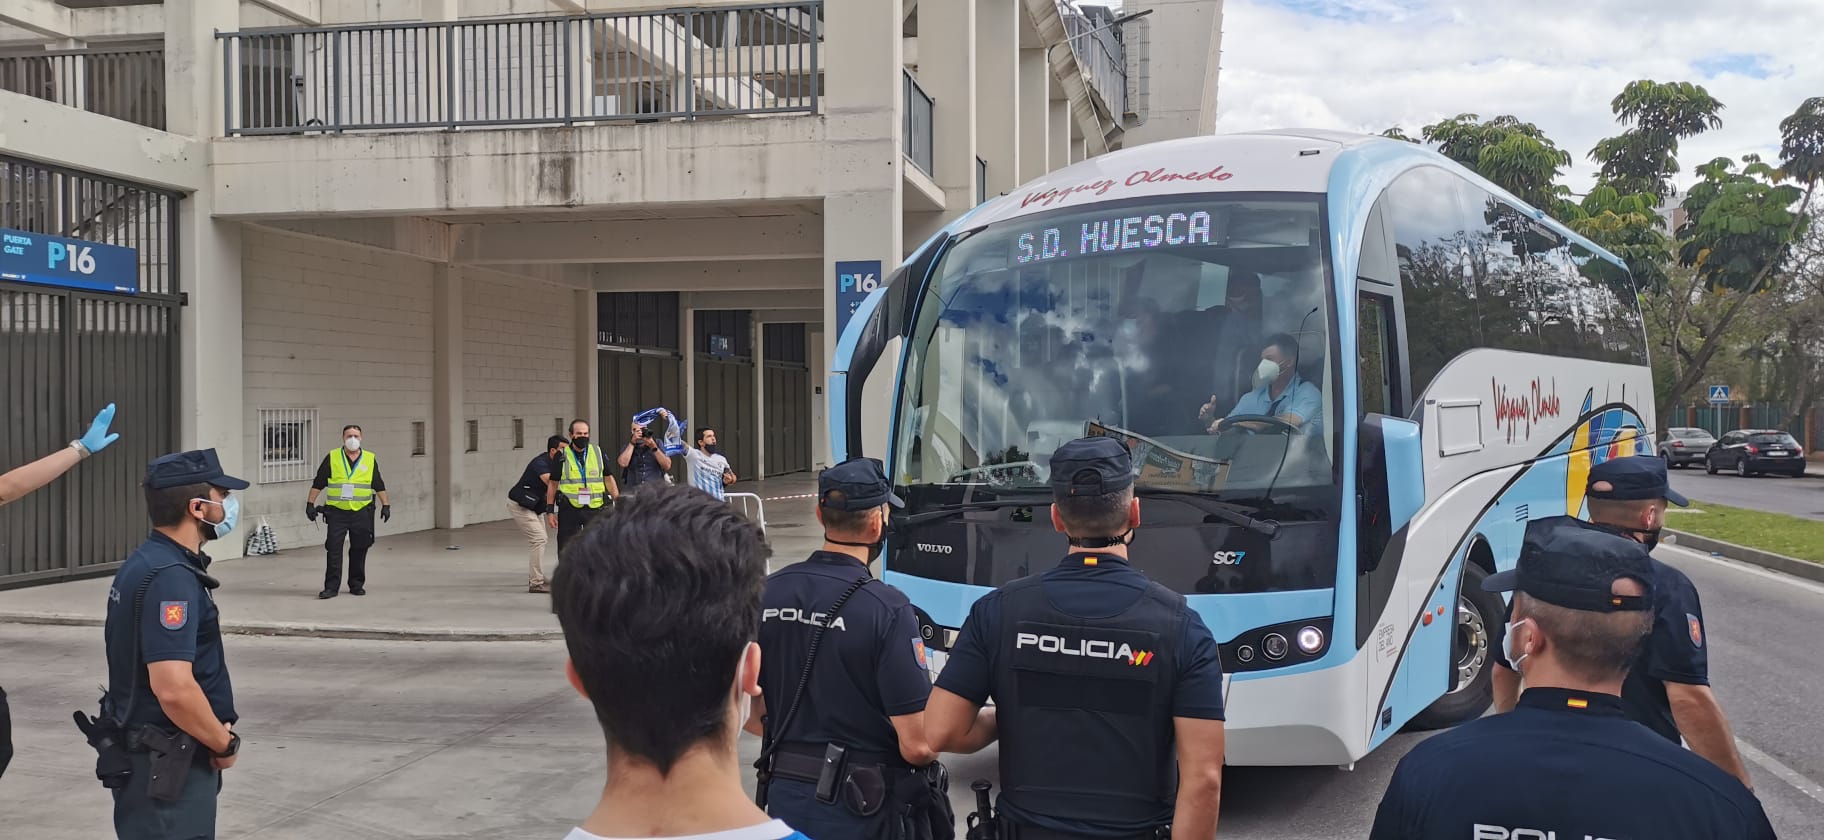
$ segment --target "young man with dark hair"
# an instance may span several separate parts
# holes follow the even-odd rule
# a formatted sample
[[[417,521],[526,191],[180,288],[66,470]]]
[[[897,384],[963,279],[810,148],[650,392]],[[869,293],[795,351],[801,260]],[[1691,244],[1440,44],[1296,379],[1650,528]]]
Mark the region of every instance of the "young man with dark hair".
[[[729,507],[686,487],[656,487],[628,497],[615,515],[580,533],[553,575],[553,604],[570,654],[565,673],[573,686],[592,703],[608,745],[608,777],[597,808],[567,840],[664,837],[680,840],[803,840],[804,836],[768,817],[745,796],[736,745],[751,699],[759,694],[760,650],[756,643],[768,549],[760,530]]]
[[[1209,840],[1216,834],[1224,750],[1223,681],[1217,646],[1206,625],[1184,598],[1130,567],[1128,544],[1140,520],[1131,453],[1120,443],[1104,436],[1066,442],[1051,455],[1052,521],[1072,548],[1061,564],[1046,572],[1014,581],[980,598],[972,608],[926,708],[926,732],[936,750],[974,750],[999,735],[1002,791],[996,807],[1005,837],[1151,838],[1168,825],[1175,840]],[[985,721],[977,713],[991,697],[998,710]]]
[[[926,742],[922,715],[931,689],[923,644],[910,602],[902,592],[871,577],[868,567],[882,549],[888,506],[900,506],[877,460],[855,458],[820,473],[817,515],[825,534],[824,546],[807,559],[775,572],[766,583],[760,641],[763,653],[762,688],[747,730],[764,737],[761,783],[767,809],[820,840],[861,840],[886,836],[903,807],[929,815],[921,772],[937,758]]]
[[[1682,571],[1651,558],[1655,593],[1652,629],[1623,685],[1621,696],[1628,715],[1672,742],[1684,744],[1753,788],[1729,723],[1709,683],[1703,611],[1696,587]],[[1688,505],[1686,498],[1670,488],[1665,461],[1657,456],[1612,458],[1591,468],[1586,495],[1591,522],[1584,526],[1615,533],[1651,548],[1658,546],[1668,504]],[[1521,678],[1503,657],[1496,655],[1492,678],[1496,712],[1513,710],[1521,692]]]
[[[1529,522],[1516,568],[1488,577],[1482,586],[1489,591],[1516,593],[1504,641],[1509,660],[1525,677],[1528,686],[1514,711],[1475,720],[1421,742],[1400,761],[1377,812],[1370,840],[1455,840],[1472,836],[1638,837],[1665,840],[1767,840],[1775,835],[1759,803],[1737,778],[1628,719],[1621,695],[1625,677],[1653,623],[1656,574],[1643,545],[1563,516]]]
[[[211,559],[201,550],[206,542],[226,536],[236,525],[240,505],[230,492],[248,488],[248,482],[224,474],[214,449],[166,455],[150,463],[143,486],[153,532],[124,562],[111,585],[105,624],[108,684],[99,719],[90,724],[114,730],[115,743],[125,744],[131,776],[113,792],[115,832],[124,840],[182,840],[214,836],[219,773],[235,764],[241,737],[231,731],[237,719],[214,595],[218,582],[206,573]]]
[[[359,425],[350,424],[342,428],[343,445],[325,456],[307,494],[307,518],[313,521],[321,514],[327,525],[325,586],[317,597],[324,599],[336,597],[342,585],[343,549],[345,538],[348,546],[347,591],[356,597],[365,595],[367,553],[376,540],[374,501],[378,500],[380,522],[390,521],[391,509],[384,481],[374,454],[363,447],[363,431]],[[319,494],[325,494],[325,506],[318,506]]]

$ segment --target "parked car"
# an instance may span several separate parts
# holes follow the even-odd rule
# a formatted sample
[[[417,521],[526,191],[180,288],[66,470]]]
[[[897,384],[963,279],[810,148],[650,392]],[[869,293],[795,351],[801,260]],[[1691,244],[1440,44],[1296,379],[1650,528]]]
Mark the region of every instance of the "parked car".
[[[1705,454],[1706,473],[1713,474],[1729,468],[1741,477],[1768,473],[1801,476],[1805,474],[1806,462],[1803,448],[1789,433],[1779,430],[1738,430],[1727,433],[1713,444]]]
[[[1693,464],[1704,463],[1707,451],[1718,441],[1709,431],[1699,428],[1675,427],[1667,430],[1667,437],[1659,445],[1659,453],[1667,462],[1669,467],[1678,468]]]

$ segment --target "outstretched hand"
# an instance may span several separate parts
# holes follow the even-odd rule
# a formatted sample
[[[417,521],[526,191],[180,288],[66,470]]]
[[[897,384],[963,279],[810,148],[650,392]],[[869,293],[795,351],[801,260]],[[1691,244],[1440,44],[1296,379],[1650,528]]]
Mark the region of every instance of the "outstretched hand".
[[[116,413],[116,404],[110,403],[95,416],[89,429],[80,439],[81,445],[93,455],[114,442],[121,436],[117,433],[109,433],[109,427]]]

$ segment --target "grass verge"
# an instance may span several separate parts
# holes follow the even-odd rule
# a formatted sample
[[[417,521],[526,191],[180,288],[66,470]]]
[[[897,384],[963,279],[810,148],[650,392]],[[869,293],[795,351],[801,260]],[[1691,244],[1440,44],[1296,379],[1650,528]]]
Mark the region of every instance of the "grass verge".
[[[1667,516],[1667,527],[1781,555],[1824,564],[1824,522],[1786,515],[1756,511],[1715,504],[1693,499],[1689,513],[1675,513]]]

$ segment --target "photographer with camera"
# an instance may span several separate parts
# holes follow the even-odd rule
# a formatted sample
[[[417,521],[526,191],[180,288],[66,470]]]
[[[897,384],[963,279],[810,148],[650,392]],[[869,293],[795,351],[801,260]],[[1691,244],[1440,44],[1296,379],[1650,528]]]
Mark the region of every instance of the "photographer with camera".
[[[663,483],[665,476],[672,467],[671,459],[660,446],[659,438],[663,435],[664,429],[656,430],[635,420],[631,425],[631,438],[619,454],[617,461],[622,469],[621,485],[630,490],[649,482]],[[659,418],[669,427],[670,417]]]

